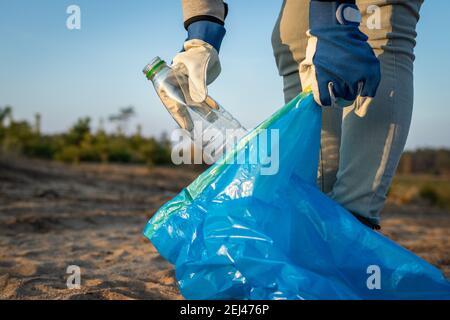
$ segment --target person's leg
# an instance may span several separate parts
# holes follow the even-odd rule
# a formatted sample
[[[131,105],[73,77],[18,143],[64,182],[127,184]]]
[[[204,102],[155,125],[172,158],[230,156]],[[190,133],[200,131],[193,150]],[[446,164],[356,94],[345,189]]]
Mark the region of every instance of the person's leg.
[[[284,92],[285,102],[287,103],[298,95],[302,91],[301,87],[299,71],[299,64],[305,57],[307,42],[306,32],[309,27],[309,0],[284,0],[282,6],[281,10],[272,34],[272,45],[276,63],[279,73],[283,78]]]
[[[272,35],[272,42],[276,63],[280,74],[283,78],[285,102],[288,102],[294,98],[302,91],[299,72],[299,65],[305,58],[307,42],[307,37],[306,33],[309,28],[309,4],[310,0],[284,0],[281,11]],[[335,109],[324,109],[321,139],[321,149],[318,178],[318,184],[322,191],[326,192],[330,191],[335,181],[339,158],[340,128],[342,115],[342,111]]]
[[[392,180],[405,145],[410,125],[413,103],[413,69],[415,38],[416,34],[415,30],[419,17],[419,10],[423,0],[400,1],[388,0],[377,1],[373,0],[358,0],[357,4],[363,14],[363,22],[360,29],[368,35],[370,44],[379,58],[381,63],[382,78],[376,97],[372,101],[365,117],[359,117],[353,112],[355,107],[345,108],[343,116],[339,166],[336,182],[330,195],[333,199],[354,213],[360,215],[375,224],[379,224],[379,214],[385,202],[387,192]],[[359,99],[355,105],[361,105],[363,100]]]

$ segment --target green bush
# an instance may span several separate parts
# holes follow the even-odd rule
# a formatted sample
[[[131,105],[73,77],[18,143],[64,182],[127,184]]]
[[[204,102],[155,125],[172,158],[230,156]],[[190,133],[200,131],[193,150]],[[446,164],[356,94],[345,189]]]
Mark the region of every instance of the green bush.
[[[34,127],[25,121],[14,121],[12,117],[12,109],[6,109],[6,113],[0,106],[0,151],[12,152],[35,158],[50,159],[71,163],[86,162],[105,162],[153,164],[170,164],[171,144],[164,135],[159,139],[142,137],[140,126],[135,135],[129,136],[124,136],[122,127],[126,121],[134,112],[129,108],[124,109],[114,118],[115,123],[119,124],[116,134],[107,134],[102,128],[93,134],[91,127],[91,120],[87,117],[79,119],[66,133],[51,135],[40,135],[40,117],[36,117],[37,121]],[[5,119],[9,119],[7,126]]]
[[[70,145],[65,147],[59,152],[55,155],[55,160],[56,160],[68,163],[79,163],[80,161],[80,151],[78,147],[72,145],[71,147]]]
[[[435,189],[435,188],[429,185],[423,185],[419,190],[419,194],[420,198],[426,201],[431,205],[436,206],[442,206],[442,202],[439,194]]]
[[[121,139],[116,138],[111,140],[109,145],[108,152],[108,161],[112,162],[125,163],[130,163],[132,159],[132,152],[130,147],[125,140],[121,138]]]
[[[30,157],[34,157],[49,160],[54,159],[55,155],[58,150],[58,146],[53,139],[46,137],[36,137],[23,146],[23,154]]]

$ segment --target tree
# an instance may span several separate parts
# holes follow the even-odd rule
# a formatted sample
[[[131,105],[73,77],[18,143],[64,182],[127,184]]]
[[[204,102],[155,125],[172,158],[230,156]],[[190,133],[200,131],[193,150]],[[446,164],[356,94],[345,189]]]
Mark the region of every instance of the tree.
[[[38,136],[41,134],[41,115],[40,113],[36,113],[35,116],[35,128],[34,126],[35,131]]]
[[[117,132],[119,135],[123,135],[126,131],[128,124],[129,120],[134,116],[136,115],[133,106],[129,106],[120,109],[118,114],[114,114],[109,117],[110,121],[117,124]]]
[[[91,120],[88,116],[84,118],[80,118],[76,123],[69,131],[67,135],[67,140],[69,144],[75,145],[79,146],[85,137],[85,135],[89,135],[91,131],[90,124]]]
[[[11,124],[13,120],[12,115],[12,107],[7,105],[8,106],[2,107],[0,107],[0,127],[3,128],[4,126],[5,121],[8,120],[9,124]]]

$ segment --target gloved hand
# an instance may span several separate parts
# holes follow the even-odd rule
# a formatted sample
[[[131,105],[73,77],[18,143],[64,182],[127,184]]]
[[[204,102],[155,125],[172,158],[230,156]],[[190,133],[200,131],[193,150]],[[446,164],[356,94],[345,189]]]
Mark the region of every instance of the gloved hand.
[[[207,96],[207,86],[217,78],[221,71],[221,67],[218,55],[221,43],[226,31],[224,27],[218,23],[207,21],[198,21],[188,25],[188,37],[184,45],[184,50],[174,57],[172,67],[182,72],[188,76],[189,80],[189,90],[192,100],[199,103],[204,101]]]
[[[326,2],[311,0],[310,5],[310,29],[307,34],[309,38],[305,60],[300,65],[300,75],[303,89],[311,88],[316,102],[322,106],[336,106],[343,107],[351,105],[358,96],[366,97],[364,103],[367,106],[375,95],[381,78],[380,64],[371,47],[367,42],[368,37],[359,30],[361,15],[356,5],[347,3],[331,2]],[[363,108],[359,115],[363,116],[367,108]]]

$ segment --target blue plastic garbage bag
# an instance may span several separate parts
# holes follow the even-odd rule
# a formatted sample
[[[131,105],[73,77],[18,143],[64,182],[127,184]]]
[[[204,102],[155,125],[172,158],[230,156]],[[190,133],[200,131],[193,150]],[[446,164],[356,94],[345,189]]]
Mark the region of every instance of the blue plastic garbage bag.
[[[321,109],[315,104],[311,94],[302,93],[242,139],[233,151],[229,152],[174,198],[159,209],[146,226],[144,232],[163,257],[175,266],[177,279],[182,295],[189,299],[450,299],[450,283],[437,268],[380,234],[361,224],[353,215],[322,193],[316,186],[316,180],[321,122]],[[243,164],[232,164],[231,159],[244,154],[253,155],[258,152],[257,142],[260,135],[268,133],[266,129],[278,129],[279,137],[277,145],[279,164],[277,174],[260,174],[266,162],[261,158],[258,164],[248,161]]]

